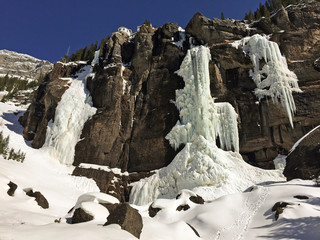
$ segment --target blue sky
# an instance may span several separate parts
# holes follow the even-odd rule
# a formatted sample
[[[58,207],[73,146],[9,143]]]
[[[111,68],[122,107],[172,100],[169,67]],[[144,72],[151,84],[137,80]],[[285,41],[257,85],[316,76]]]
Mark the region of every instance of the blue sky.
[[[70,45],[70,54],[80,48],[102,39],[102,37],[109,35],[116,31],[119,26],[125,26],[135,31],[137,26],[142,24],[147,18],[155,26],[161,26],[167,22],[173,22],[185,27],[194,14],[199,11],[209,18],[220,17],[222,11],[226,18],[242,19],[245,13],[250,9],[255,10],[263,0],[185,0],[164,0],[160,1],[146,0],[133,0],[129,1],[125,0],[118,1],[112,0],[0,0],[0,49],[6,49],[28,54],[41,59],[46,59],[52,62],[57,61],[66,53]]]

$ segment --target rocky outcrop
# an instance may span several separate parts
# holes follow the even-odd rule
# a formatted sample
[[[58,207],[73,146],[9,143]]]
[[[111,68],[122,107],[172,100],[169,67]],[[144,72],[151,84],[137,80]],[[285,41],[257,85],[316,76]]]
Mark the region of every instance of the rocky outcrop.
[[[43,76],[52,69],[53,66],[54,65],[47,61],[38,59],[28,55],[6,50],[0,50],[0,75],[4,75],[8,74],[8,75],[16,77],[36,80],[41,76]]]
[[[121,203],[123,204],[116,204],[108,206],[107,207],[110,213],[109,217],[108,215],[107,222],[103,225],[106,226],[112,224],[116,224],[120,225],[121,229],[128,231],[130,233],[139,239],[143,226],[142,218],[138,211],[130,206],[130,205],[126,203]]]
[[[74,213],[71,220],[72,224],[80,223],[85,222],[86,222],[90,221],[94,219],[94,217],[81,208],[77,208],[74,212]]]
[[[306,179],[308,180],[317,178],[320,174],[320,129],[319,127],[313,131],[304,138],[301,141],[293,151],[288,155],[285,169],[284,174],[287,178],[287,180],[291,180],[295,178]]]
[[[128,184],[129,180],[129,176],[125,174],[116,174],[110,170],[108,171],[100,169],[84,168],[80,167],[82,166],[77,166],[73,172],[73,175],[78,176],[84,176],[92,179],[95,180],[95,181],[101,192],[107,193],[112,196],[113,196],[120,200],[118,201],[125,202],[129,201],[129,188]]]
[[[18,186],[14,183],[10,181],[8,184],[9,188],[7,192],[8,195],[10,196],[14,196],[14,194]]]
[[[39,206],[45,209],[49,208],[49,204],[47,200],[41,193],[42,192],[36,191],[35,192],[31,189],[27,191],[26,190],[26,195],[31,196],[29,197],[34,197],[36,202],[37,202]]]
[[[240,38],[247,36],[247,31],[245,25],[239,21],[236,21],[231,19],[221,20],[216,18],[210,19],[204,16],[198,12],[193,17],[188,24],[186,28],[186,32],[194,37],[198,40],[203,43],[208,43],[209,45],[226,42],[226,41],[242,39]]]
[[[168,34],[172,29],[176,31],[178,26],[170,27],[166,26],[164,31],[161,27],[156,32],[146,29],[136,34],[134,41],[130,42],[125,35],[115,33],[106,45],[101,56],[102,60],[96,68],[96,77],[88,81],[88,87],[93,97],[94,106],[98,108],[97,113],[85,125],[81,137],[82,141],[77,144],[74,165],[86,162],[120,168],[131,172],[138,171],[148,171],[165,166],[171,161],[175,153],[164,137],[176,122],[179,117],[174,105],[170,103],[170,99],[174,99],[175,89],[179,88],[182,80],[173,73],[178,69],[184,55],[183,51],[172,44],[171,36],[175,33]]]
[[[40,148],[44,144],[45,140],[47,126],[49,122],[54,120],[55,110],[63,94],[68,88],[70,83],[65,77],[68,77],[73,74],[81,68],[81,64],[64,64],[59,62],[54,65],[54,69],[45,77],[44,81],[37,90],[34,95],[34,99],[32,103],[28,108],[26,112],[19,120],[19,121],[24,128],[23,135],[26,140],[33,140],[32,145],[35,148]]]

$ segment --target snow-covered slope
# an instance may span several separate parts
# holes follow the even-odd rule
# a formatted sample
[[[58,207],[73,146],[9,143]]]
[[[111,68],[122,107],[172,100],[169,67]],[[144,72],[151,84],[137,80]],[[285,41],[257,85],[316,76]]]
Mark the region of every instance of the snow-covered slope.
[[[34,80],[45,74],[53,68],[53,64],[45,60],[41,60],[33,57],[29,55],[7,50],[0,50],[0,76],[4,76],[4,75],[8,74],[13,77],[21,78],[23,79]]]

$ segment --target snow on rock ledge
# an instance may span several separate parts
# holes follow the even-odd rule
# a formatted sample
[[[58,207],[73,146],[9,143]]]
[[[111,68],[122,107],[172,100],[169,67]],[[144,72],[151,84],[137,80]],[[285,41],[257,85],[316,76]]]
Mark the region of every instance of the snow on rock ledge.
[[[294,72],[290,71],[287,64],[286,58],[282,56],[279,47],[277,43],[268,40],[266,37],[256,34],[251,37],[247,37],[241,40],[232,43],[232,46],[236,48],[242,46],[245,53],[249,55],[254,66],[253,71],[250,71],[250,75],[255,83],[257,87],[254,91],[259,100],[265,97],[270,97],[274,103],[278,103],[279,101],[286,111],[291,125],[293,128],[293,122],[292,117],[296,110],[294,99],[292,93],[295,92],[302,92],[298,85],[298,79]],[[260,64],[261,59],[265,61],[265,63],[261,69]]]

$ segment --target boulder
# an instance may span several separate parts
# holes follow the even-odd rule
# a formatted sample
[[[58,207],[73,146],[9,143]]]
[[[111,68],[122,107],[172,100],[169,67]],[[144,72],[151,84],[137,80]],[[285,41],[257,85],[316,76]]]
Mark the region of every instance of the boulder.
[[[271,210],[274,212],[275,212],[275,220],[279,220],[278,219],[281,213],[282,214],[284,210],[284,208],[288,207],[286,206],[290,204],[286,202],[278,202],[276,203],[275,203]]]
[[[150,217],[155,217],[157,214],[161,209],[162,208],[155,208],[151,205],[154,203],[150,204],[150,205],[148,209],[148,213]]]
[[[112,224],[116,224],[120,225],[122,229],[127,231],[136,237],[139,238],[142,230],[143,225],[142,218],[138,211],[130,206],[130,205],[126,203],[121,203],[123,204],[115,204],[112,208],[108,209],[110,213],[110,214],[107,219],[107,222],[103,225],[106,226]]]
[[[47,200],[39,191],[33,192],[33,190],[31,189],[27,191],[26,194],[27,195],[31,197],[34,197],[36,202],[37,202],[39,206],[45,209],[49,208],[49,204]]]
[[[320,174],[320,126],[306,136],[300,141],[292,152],[288,155],[287,160],[286,166],[283,174],[287,177],[287,180],[291,180],[295,178],[306,179],[313,179],[317,178]]]
[[[13,196],[18,186],[14,183],[10,181],[8,185],[9,187],[8,192],[7,190],[7,194],[10,196]]]
[[[72,217],[72,224],[80,223],[85,222],[86,222],[90,221],[94,219],[94,217],[81,208],[77,208],[77,210],[76,208]]]
[[[192,196],[188,199],[194,203],[199,204],[204,204],[204,200],[201,196],[197,195],[196,196]]]
[[[185,205],[181,205],[176,208],[176,211],[186,211],[191,208],[190,207],[188,204],[183,204]]]

